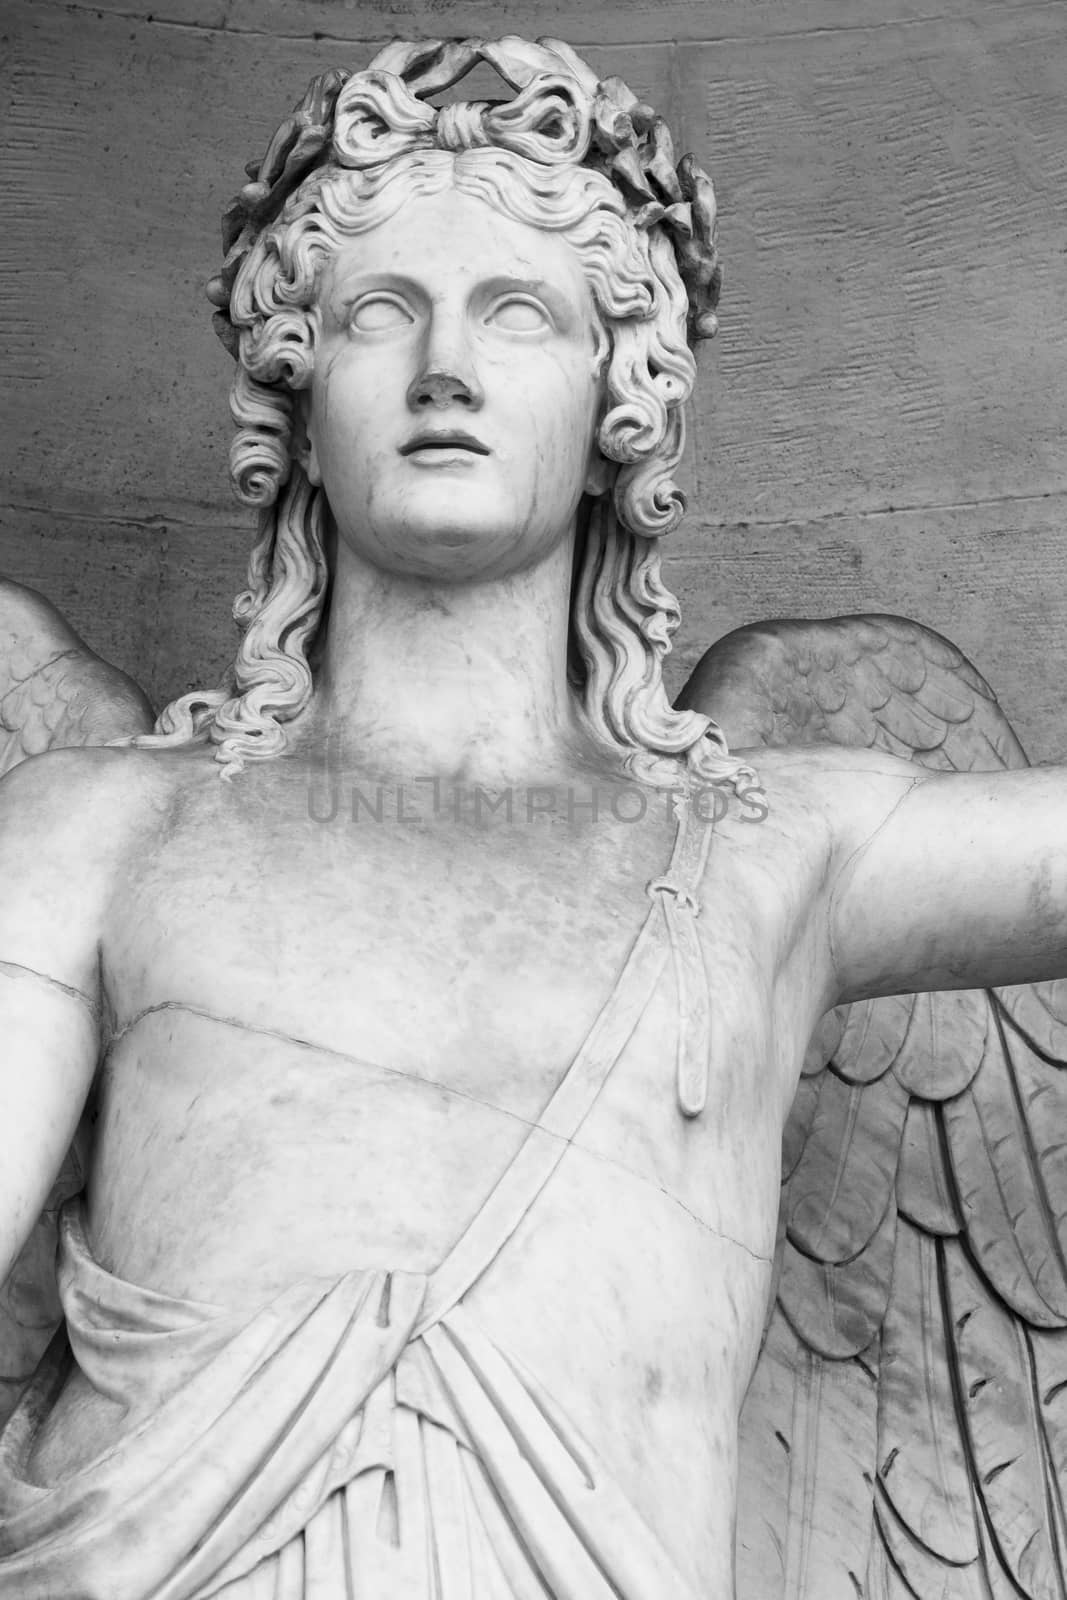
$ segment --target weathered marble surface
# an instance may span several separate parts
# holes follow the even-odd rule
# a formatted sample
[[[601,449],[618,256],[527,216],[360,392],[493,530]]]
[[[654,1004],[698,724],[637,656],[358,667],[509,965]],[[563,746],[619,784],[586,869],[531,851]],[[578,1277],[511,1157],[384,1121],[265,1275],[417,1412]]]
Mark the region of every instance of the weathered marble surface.
[[[112,1600],[361,1594],[395,1600],[449,1586],[479,1596],[733,1596],[739,1417],[776,1290],[804,1345],[773,1319],[763,1367],[813,1478],[791,1468],[759,1573],[787,1595],[900,1594],[900,1584],[1017,1584],[1036,1598],[1058,1581],[1056,1490],[1062,1479],[1056,1374],[1067,1301],[1061,1266],[1059,1180],[1055,1078],[1028,1080],[1057,1048],[1064,1010],[1057,984],[1004,1000],[948,1050],[927,1003],[863,1005],[908,990],[1059,978],[1067,968],[1066,774],[1057,769],[984,773],[970,746],[1017,766],[1021,756],[982,682],[943,640],[866,623],[776,635],[746,658],[743,640],[675,711],[661,694],[660,657],[671,608],[656,579],[656,540],[674,521],[679,418],[694,378],[683,332],[714,305],[711,192],[684,166],[675,180],[661,126],[566,56],[518,114],[430,110],[399,87],[401,69],[429,96],[438,64],[395,52],[386,78],[320,86],[245,196],[219,303],[241,339],[235,479],[265,511],[233,686],[169,706],[155,743],[56,752],[13,770],[0,792],[0,1126],[19,1130],[0,1167],[0,1272],[28,1238],[86,1106],[93,1114],[85,1203],[64,1208],[60,1279],[75,1362],[57,1345],[10,1422],[0,1454],[0,1581],[20,1600],[74,1591]],[[349,161],[320,197],[321,215],[344,216],[354,169],[367,186],[319,273],[286,287],[268,241],[270,185],[296,190],[322,125]],[[969,1429],[943,1474],[970,1519],[946,1535],[921,1451],[910,1497],[873,1445],[900,1427],[925,1378],[927,1409]],[[907,1389],[905,1313],[871,1297],[909,1283],[924,1351],[935,1338],[945,1270],[955,1339]],[[585,219],[619,191],[655,234],[613,232],[595,277]],[[999,1447],[1025,1373],[1043,1373],[1026,1460]],[[601,190],[565,162],[558,193],[548,178],[560,142],[585,155],[589,112],[600,131]],[[755,743],[761,789],[698,702]],[[373,147],[395,137],[396,206],[382,203]],[[963,1236],[994,1292],[974,1284],[960,1244],[913,1243],[912,1225],[934,1239]],[[521,137],[541,159],[537,184],[500,156]],[[808,1047],[820,1016],[845,1003],[853,1018]],[[942,1116],[955,1190],[935,1170],[941,1135],[922,1152]],[[530,59],[514,41],[497,56],[522,85]],[[778,1251],[783,1135],[792,1190]],[[870,1404],[881,1322],[889,1375]],[[655,318],[632,316],[651,283],[662,294]],[[835,1437],[829,1483],[818,1446]]]
[[[556,0],[514,0],[502,15],[486,0],[440,9],[392,0],[110,1],[107,6],[6,0],[0,78],[8,135],[0,320],[6,354],[0,482],[0,570],[47,593],[96,646],[142,682],[156,703],[221,673],[234,645],[227,606],[242,577],[249,523],[231,504],[225,476],[225,363],[201,312],[234,150],[261,149],[294,84],[339,61],[360,66],[392,33],[566,33],[603,73],[619,72],[668,116],[684,147],[704,152],[719,191],[726,285],[720,341],[702,356],[689,482],[693,515],[667,557],[685,621],[671,687],[678,689],[708,643],[736,625],[771,617],[888,610],[917,618],[953,638],[986,672],[1035,760],[1067,754],[1057,654],[1067,621],[1062,531],[1067,521],[1062,83],[1067,69],[1067,11],[1033,0],[659,0],[613,0],[563,12]]]

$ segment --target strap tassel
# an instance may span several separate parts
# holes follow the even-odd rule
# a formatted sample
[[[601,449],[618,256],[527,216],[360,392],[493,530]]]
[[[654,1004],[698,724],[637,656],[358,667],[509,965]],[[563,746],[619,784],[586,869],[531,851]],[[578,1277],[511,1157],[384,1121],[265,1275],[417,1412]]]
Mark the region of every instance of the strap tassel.
[[[684,1116],[695,1119],[706,1107],[708,1092],[710,1044],[710,1004],[706,971],[695,921],[700,909],[699,902],[689,890],[667,877],[649,883],[648,894],[659,896],[670,943],[677,989],[676,1092],[679,1108]]]

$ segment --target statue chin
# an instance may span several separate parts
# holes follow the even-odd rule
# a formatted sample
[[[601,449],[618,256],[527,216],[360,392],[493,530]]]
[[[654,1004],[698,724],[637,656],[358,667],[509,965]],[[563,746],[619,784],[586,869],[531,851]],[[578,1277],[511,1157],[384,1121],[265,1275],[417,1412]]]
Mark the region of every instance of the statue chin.
[[[449,520],[440,519],[429,525],[407,518],[368,530],[351,531],[338,524],[338,549],[348,551],[358,562],[394,577],[407,577],[444,585],[463,585],[507,579],[540,564],[562,545],[569,546],[573,517],[568,530],[539,530],[529,524],[487,522],[483,515]]]

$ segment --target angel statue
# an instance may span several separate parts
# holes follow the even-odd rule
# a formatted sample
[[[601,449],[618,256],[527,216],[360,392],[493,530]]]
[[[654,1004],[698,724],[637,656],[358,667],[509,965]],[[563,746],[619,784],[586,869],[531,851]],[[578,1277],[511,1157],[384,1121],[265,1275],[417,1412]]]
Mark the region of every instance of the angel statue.
[[[650,108],[558,41],[393,42],[364,71],[319,76],[274,136],[225,219],[226,261],[209,292],[235,363],[233,483],[260,515],[231,679],[150,714],[136,688],[89,653],[42,600],[10,584],[0,595],[6,767],[0,794],[0,1266],[7,1421],[0,1439],[0,1594],[13,1600],[1060,1600],[1067,1592],[1067,1048],[1067,775],[1027,764],[989,689],[953,646],[919,626],[886,616],[769,624],[719,642],[673,707],[661,675],[679,613],[660,576],[660,542],[684,513],[676,479],[697,340],[714,332],[719,283],[711,183]],[[500,75],[504,99],[467,101],[445,94],[476,65]]]

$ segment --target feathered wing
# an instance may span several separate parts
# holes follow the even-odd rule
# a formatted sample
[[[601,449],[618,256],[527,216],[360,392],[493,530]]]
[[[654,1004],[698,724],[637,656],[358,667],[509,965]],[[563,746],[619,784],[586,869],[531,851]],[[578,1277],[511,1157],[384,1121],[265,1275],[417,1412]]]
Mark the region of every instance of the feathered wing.
[[[1067,981],[1007,989],[898,996],[855,1004],[825,1017],[810,1050],[785,1139],[777,1299],[741,1422],[742,1483],[737,1546],[739,1600],[1067,1600]],[[826,621],[784,621],[738,630],[705,655],[682,698],[717,719],[733,747],[824,742],[880,748],[936,769],[977,770],[1028,764],[987,683],[949,642],[919,625],[893,616],[855,616]]]
[[[133,681],[94,654],[47,601],[34,591],[0,579],[0,777],[29,756],[54,748],[100,744],[116,738],[152,729],[151,705]],[[41,1217],[8,1278],[0,1286],[0,1426],[5,1421],[60,1319],[55,1282],[55,1213],[62,1200],[81,1188],[82,1178],[76,1151],[71,1149]]]
[[[0,579],[0,777],[27,757],[55,748],[96,745],[152,729],[153,713],[147,698],[130,678],[95,655],[43,596],[11,581]]]

